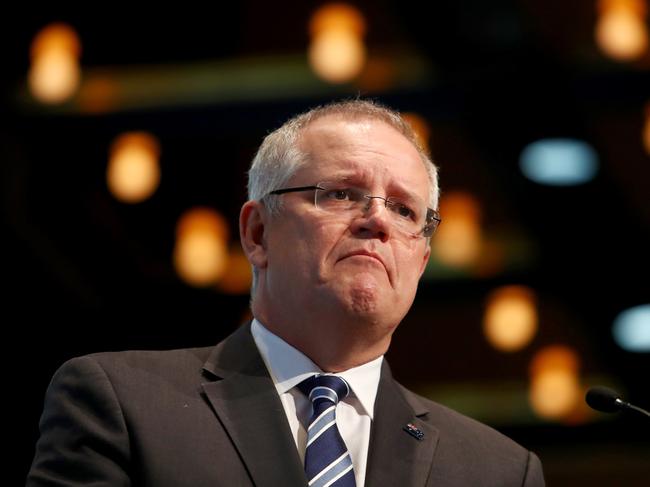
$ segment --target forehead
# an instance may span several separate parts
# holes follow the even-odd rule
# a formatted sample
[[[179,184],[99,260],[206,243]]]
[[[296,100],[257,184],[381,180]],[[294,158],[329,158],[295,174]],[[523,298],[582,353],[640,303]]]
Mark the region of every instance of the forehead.
[[[307,154],[307,163],[298,171],[293,179],[310,185],[316,180],[320,181],[335,178],[358,179],[360,183],[390,189],[395,186],[399,191],[408,191],[418,193],[421,198],[428,200],[429,181],[426,169],[418,151],[408,139],[392,126],[382,121],[370,119],[348,120],[338,117],[328,116],[314,121],[303,130],[299,142],[299,148]]]

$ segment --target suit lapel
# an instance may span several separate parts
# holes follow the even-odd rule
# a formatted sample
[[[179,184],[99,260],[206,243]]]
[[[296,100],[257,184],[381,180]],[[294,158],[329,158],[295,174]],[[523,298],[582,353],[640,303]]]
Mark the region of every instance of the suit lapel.
[[[431,470],[433,457],[438,441],[438,430],[425,421],[428,411],[416,405],[409,404],[399,386],[393,379],[388,364],[384,361],[381,374],[370,438],[369,453],[366,481],[366,486],[424,486]],[[418,432],[423,434],[422,439],[417,439]],[[410,424],[412,435],[404,429],[409,429]]]
[[[212,375],[215,380],[202,384],[203,389],[213,409],[232,441],[256,486],[305,486],[307,482],[282,404],[264,363],[256,347],[250,331],[250,324],[242,327],[217,346],[204,367],[204,371]]]

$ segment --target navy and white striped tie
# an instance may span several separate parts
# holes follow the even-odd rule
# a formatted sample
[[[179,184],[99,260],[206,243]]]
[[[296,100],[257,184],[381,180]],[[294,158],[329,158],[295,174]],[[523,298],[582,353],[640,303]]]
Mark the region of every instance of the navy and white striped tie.
[[[313,405],[313,413],[308,428],[307,448],[305,454],[305,470],[310,487],[355,487],[355,480],[351,458],[336,424],[336,404],[348,395],[349,387],[345,380],[335,375],[315,375],[301,382],[298,387],[311,401]]]

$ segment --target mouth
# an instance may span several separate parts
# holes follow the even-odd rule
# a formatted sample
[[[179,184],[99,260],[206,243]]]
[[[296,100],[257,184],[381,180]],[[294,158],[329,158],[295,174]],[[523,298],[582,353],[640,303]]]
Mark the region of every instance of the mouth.
[[[343,256],[340,260],[343,260],[352,257],[360,257],[372,259],[378,262],[383,266],[386,271],[388,271],[385,264],[382,259],[379,255],[373,252],[362,250],[354,251],[347,254]]]
[[[363,249],[358,249],[360,250],[355,250],[343,255],[339,260],[340,261],[350,258],[355,257],[359,257],[364,260],[368,260],[375,263],[381,265],[391,286],[393,286],[393,276],[388,267],[385,263],[381,255],[372,251]]]

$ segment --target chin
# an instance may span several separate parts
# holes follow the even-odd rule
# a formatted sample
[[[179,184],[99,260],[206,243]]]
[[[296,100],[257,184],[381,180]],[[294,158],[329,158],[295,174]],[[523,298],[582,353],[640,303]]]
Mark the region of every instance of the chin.
[[[349,287],[346,297],[346,302],[348,311],[355,319],[365,323],[372,323],[378,326],[389,322],[393,327],[395,324],[395,311],[399,306],[397,302],[396,297],[389,293],[384,292],[383,286],[370,285],[366,285]]]
[[[395,316],[396,308],[401,306],[397,303],[398,299],[394,294],[391,286],[374,272],[360,271],[354,274],[346,274],[344,278],[331,281],[328,286],[330,295],[336,304],[332,304],[341,308],[342,312],[354,320],[379,323],[386,321],[389,316]]]
[[[379,310],[381,304],[380,299],[376,288],[365,287],[351,289],[349,297],[351,310],[356,314],[365,315],[369,315],[376,314]]]

